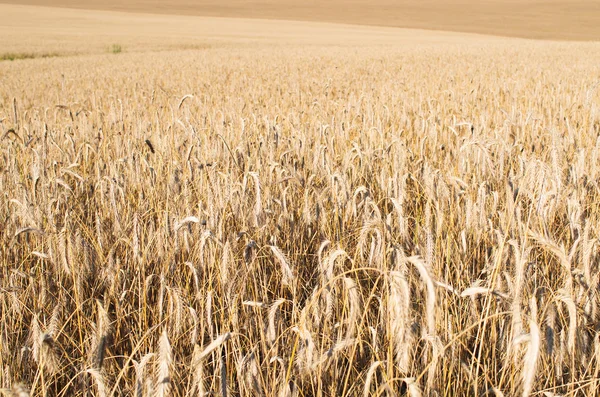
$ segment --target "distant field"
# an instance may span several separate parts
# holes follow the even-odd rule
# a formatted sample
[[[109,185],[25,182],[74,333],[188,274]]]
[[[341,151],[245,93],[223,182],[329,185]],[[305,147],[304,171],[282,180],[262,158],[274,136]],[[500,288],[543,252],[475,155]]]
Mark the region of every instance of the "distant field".
[[[468,32],[531,38],[581,40],[600,40],[600,0],[567,0],[563,1],[541,0],[526,1],[512,0],[426,0],[422,1],[410,0],[354,0],[350,1],[342,0],[325,1],[271,0],[254,1],[238,0],[177,0],[169,1],[147,0],[122,1],[117,0],[0,0],[6,3],[139,12],[210,16],[318,21]]]
[[[27,58],[31,55],[67,55],[105,53],[114,45],[120,45],[123,52],[158,51],[230,46],[286,46],[293,45],[332,46],[403,46],[407,47],[449,44],[479,43],[483,46],[503,39],[458,33],[311,22],[208,17],[135,13],[0,4],[0,13],[3,19],[0,25],[0,59],[4,53],[7,58],[15,55]]]

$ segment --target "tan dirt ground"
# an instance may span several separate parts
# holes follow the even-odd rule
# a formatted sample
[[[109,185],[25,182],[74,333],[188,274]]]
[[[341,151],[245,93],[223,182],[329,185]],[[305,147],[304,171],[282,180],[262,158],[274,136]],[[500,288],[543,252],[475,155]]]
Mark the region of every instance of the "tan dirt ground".
[[[335,0],[331,1],[311,0],[263,0],[259,1],[235,0],[173,0],[169,1],[147,0],[134,0],[124,2],[120,0],[0,0],[0,3],[22,4],[90,9],[167,14],[295,20],[329,22],[467,32],[540,39],[581,40],[600,40],[600,0],[525,0],[373,0]]]

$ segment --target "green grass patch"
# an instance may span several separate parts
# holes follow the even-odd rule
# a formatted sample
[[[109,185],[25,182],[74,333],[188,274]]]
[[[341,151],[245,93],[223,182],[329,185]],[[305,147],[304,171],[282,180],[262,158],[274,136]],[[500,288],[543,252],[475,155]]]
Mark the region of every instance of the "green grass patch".
[[[21,53],[8,52],[0,54],[0,61],[10,61],[28,59],[44,58],[57,57],[61,55],[55,52],[51,53]]]
[[[117,54],[122,52],[123,50],[122,46],[118,44],[112,44],[109,48],[109,52],[114,53],[112,54]]]

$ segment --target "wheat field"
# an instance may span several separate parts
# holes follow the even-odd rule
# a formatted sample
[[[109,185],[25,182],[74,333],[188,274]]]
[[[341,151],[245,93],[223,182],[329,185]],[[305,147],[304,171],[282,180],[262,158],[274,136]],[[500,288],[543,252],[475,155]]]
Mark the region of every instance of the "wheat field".
[[[32,54],[30,59],[0,60],[0,389],[7,396],[592,396],[600,385],[599,287],[600,279],[600,44],[536,41],[450,33],[289,22],[209,19],[0,6],[9,18],[0,52]],[[56,25],[35,25],[36,20],[52,19]],[[225,22],[229,28],[218,32],[214,27]],[[111,34],[101,28],[111,22]]]

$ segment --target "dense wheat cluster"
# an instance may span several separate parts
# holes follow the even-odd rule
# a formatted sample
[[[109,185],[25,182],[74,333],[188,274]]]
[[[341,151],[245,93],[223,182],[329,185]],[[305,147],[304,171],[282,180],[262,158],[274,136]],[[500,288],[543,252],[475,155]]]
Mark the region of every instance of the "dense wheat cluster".
[[[498,41],[488,45],[436,45],[401,47],[254,47],[26,60],[0,63],[0,314],[0,387],[5,395],[60,396],[324,396],[595,395],[599,382],[600,183],[600,48],[596,45]]]

